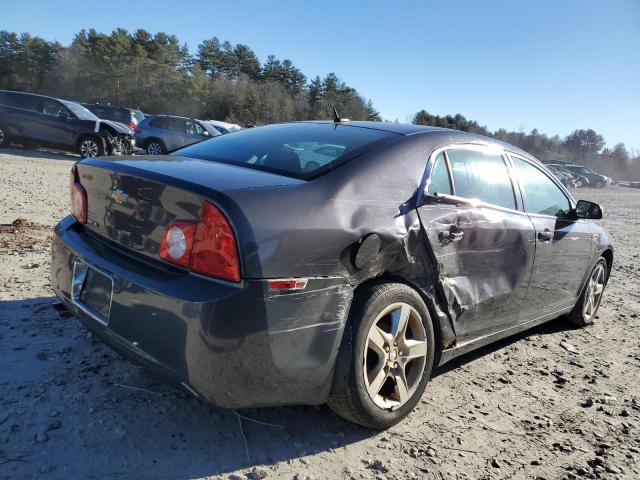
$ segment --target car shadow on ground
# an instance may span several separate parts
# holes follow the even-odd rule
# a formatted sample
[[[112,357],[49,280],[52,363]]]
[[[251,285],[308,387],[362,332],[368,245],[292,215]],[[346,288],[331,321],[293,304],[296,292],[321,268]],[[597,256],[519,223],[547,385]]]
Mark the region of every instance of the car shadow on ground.
[[[432,378],[445,374],[457,368],[472,362],[480,358],[494,353],[504,348],[517,343],[531,339],[532,337],[549,335],[565,331],[569,331],[575,329],[562,317],[560,317],[514,335],[492,343],[458,357],[435,369]]]
[[[298,472],[304,478],[307,467],[305,457],[313,454],[331,461],[332,451],[379,433],[353,425],[332,414],[326,406],[302,406],[233,410],[218,408],[164,383],[142,369],[122,359],[101,343],[94,340],[76,318],[59,316],[52,307],[56,302],[54,296],[23,300],[0,301],[0,337],[2,341],[0,367],[0,409],[8,416],[2,421],[11,433],[8,442],[0,447],[0,457],[19,460],[0,466],[0,479],[5,468],[10,477],[27,478],[43,467],[49,478],[157,478],[190,479],[224,474],[256,467],[268,469],[271,464],[285,462],[290,465],[291,478]],[[33,439],[43,430],[48,438],[43,443]],[[60,426],[49,430],[47,426],[57,421]]]
[[[306,406],[232,410],[217,408],[163,383],[142,369],[122,359],[91,337],[77,319],[57,315],[53,308],[54,296],[30,299],[0,302],[0,337],[3,341],[0,377],[3,393],[0,397],[0,409],[7,412],[6,425],[20,425],[2,448],[3,455],[9,458],[23,457],[26,461],[4,465],[17,477],[33,471],[34,466],[45,469],[49,478],[197,478],[256,468],[268,468],[271,464],[285,462],[290,466],[290,473],[279,467],[279,473],[304,476],[308,467],[304,457],[312,454],[331,462],[335,450],[382,433],[355,426],[334,415],[325,406]],[[454,360],[437,370],[434,375],[442,375],[455,368],[531,336],[550,334],[566,328],[562,322],[555,321],[485,347]],[[53,412],[60,412],[54,418],[61,423],[56,429],[46,430],[48,439],[45,443],[34,442],[34,435],[52,421]]]
[[[12,143],[11,147],[0,149],[0,153],[4,153],[10,155],[31,158],[40,158],[48,160],[59,160],[78,161],[81,157],[77,154],[66,152],[61,152],[57,150],[43,149],[32,147],[34,148],[24,148]]]

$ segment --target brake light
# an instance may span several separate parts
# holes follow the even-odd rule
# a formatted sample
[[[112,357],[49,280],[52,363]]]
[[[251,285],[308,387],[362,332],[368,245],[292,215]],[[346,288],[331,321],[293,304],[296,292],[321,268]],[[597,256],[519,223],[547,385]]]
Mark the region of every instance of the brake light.
[[[71,171],[70,178],[70,190],[71,212],[77,220],[84,224],[87,223],[87,193],[83,186],[80,183],[76,165],[74,164]]]
[[[219,209],[209,202],[204,202],[201,213],[200,220],[197,227],[191,262],[191,266],[194,271],[234,282],[240,282],[240,272],[235,235],[229,223],[224,215]]]
[[[128,123],[128,128],[132,129],[137,134],[141,132],[143,130],[139,127],[138,127],[136,123],[132,121]]]
[[[235,236],[230,224],[222,212],[210,202],[204,202],[202,208],[199,222],[175,221],[170,223],[165,229],[160,248],[160,257],[166,261],[189,268],[198,273],[234,282],[240,282],[240,269]]]

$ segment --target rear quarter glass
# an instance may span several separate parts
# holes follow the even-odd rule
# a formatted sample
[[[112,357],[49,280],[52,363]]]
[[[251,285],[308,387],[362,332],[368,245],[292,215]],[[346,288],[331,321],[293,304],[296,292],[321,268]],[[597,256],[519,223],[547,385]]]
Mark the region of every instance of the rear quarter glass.
[[[396,133],[352,126],[323,123],[289,123],[242,130],[230,135],[224,135],[175,151],[174,155],[237,165],[301,179],[311,179],[329,171],[378,145],[399,137]]]

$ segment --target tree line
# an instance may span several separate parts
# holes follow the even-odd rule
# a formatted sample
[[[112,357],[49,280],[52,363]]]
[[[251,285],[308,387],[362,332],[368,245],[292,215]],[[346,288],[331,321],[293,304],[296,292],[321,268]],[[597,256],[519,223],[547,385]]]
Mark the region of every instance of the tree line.
[[[132,33],[118,28],[108,35],[91,29],[79,31],[68,46],[29,35],[0,30],[0,88],[39,93],[82,102],[99,102],[139,108],[148,113],[184,115],[198,118],[226,120],[235,123],[256,125],[297,119],[302,120],[331,118],[334,104],[343,117],[362,120],[382,120],[371,101],[367,101],[353,88],[347,85],[334,73],[310,79],[287,58],[280,60],[271,54],[263,64],[249,46],[222,41],[215,37],[203,41],[193,54],[176,36],[160,32],[152,34],[141,28]]]
[[[262,63],[249,46],[222,41],[216,37],[202,41],[193,54],[176,36],[160,32],[153,34],[141,29],[131,33],[124,29],[117,29],[108,35],[91,29],[79,31],[68,46],[23,33],[0,31],[0,88],[44,94],[77,101],[106,103],[139,108],[148,113],[171,114],[257,125],[285,121],[331,118],[334,104],[341,116],[357,120],[381,121],[381,116],[371,103],[332,72],[322,77],[309,78],[287,58],[281,60],[271,55]],[[630,178],[640,180],[640,155],[633,157],[623,143],[606,149],[603,137],[591,129],[576,130],[566,137],[548,136],[535,129],[530,132],[500,130],[492,131],[460,114],[440,116],[421,110],[413,118],[413,123],[463,130],[493,137],[520,147],[541,159],[578,162],[617,179]]]
[[[564,138],[557,135],[551,137],[534,129],[527,133],[523,131],[508,131],[504,129],[493,131],[473,120],[468,119],[461,114],[441,116],[431,114],[423,109],[414,115],[413,120],[415,124],[449,128],[485,135],[519,147],[541,160],[548,161],[574,162],[591,168],[599,172],[618,180],[640,180],[640,156],[637,152],[634,158],[623,143],[618,143],[612,148],[605,147],[606,143],[604,137],[591,129],[576,129]]]

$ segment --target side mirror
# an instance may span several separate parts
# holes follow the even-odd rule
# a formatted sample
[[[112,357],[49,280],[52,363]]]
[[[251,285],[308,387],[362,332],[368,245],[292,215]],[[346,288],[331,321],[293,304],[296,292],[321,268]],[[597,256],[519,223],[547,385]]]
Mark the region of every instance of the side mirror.
[[[60,110],[57,114],[57,117],[61,119],[68,120],[70,118],[68,113],[61,111]]]
[[[602,208],[596,203],[584,200],[579,200],[576,205],[574,212],[576,218],[589,219],[595,220],[602,219]]]
[[[210,134],[209,132],[205,130],[203,133],[203,135],[207,137],[211,135]]]

